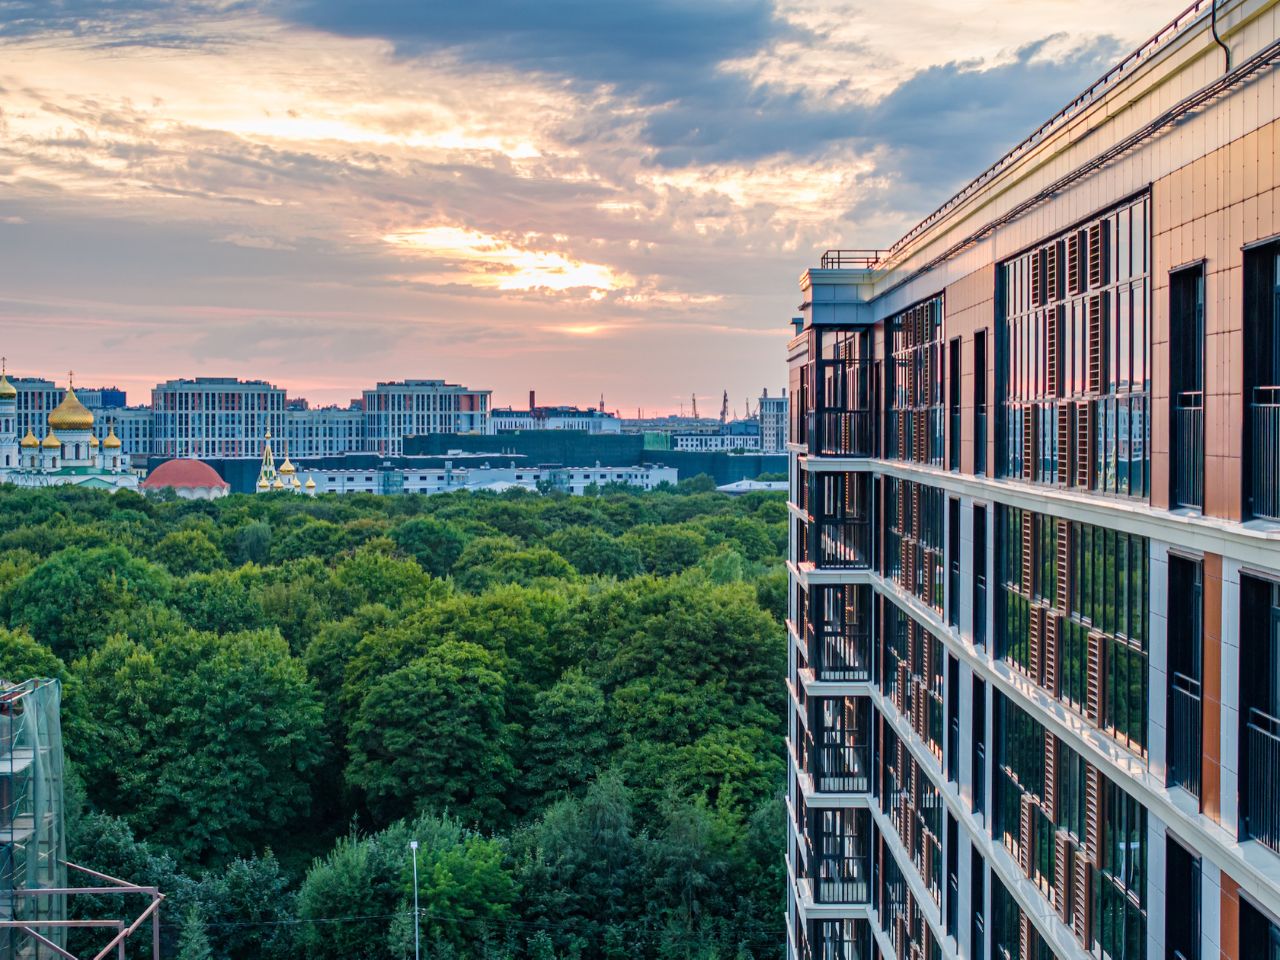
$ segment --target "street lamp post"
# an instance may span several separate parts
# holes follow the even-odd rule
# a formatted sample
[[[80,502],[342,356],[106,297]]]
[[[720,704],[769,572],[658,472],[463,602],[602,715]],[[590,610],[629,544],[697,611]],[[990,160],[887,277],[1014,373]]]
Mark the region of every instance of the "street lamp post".
[[[419,943],[420,919],[418,883],[418,862],[417,853],[419,844],[417,840],[411,840],[410,845],[413,861],[414,895],[414,926],[415,960],[420,960],[420,947]]]

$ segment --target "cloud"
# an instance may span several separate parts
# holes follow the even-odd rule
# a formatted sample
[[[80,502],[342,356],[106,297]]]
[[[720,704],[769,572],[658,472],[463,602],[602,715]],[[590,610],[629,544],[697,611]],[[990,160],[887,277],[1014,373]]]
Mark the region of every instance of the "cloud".
[[[236,233],[220,238],[215,242],[231,244],[236,246],[254,249],[289,251],[297,249],[294,245],[269,237]]]

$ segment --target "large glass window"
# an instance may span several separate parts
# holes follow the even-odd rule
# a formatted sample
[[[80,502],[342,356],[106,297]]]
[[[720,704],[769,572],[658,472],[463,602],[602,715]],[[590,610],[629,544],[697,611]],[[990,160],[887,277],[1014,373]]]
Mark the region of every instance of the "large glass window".
[[[997,471],[1002,476],[1080,487],[1123,496],[1149,496],[1149,332],[1148,198],[1144,196],[1002,264],[998,284],[999,320],[997,327]]]

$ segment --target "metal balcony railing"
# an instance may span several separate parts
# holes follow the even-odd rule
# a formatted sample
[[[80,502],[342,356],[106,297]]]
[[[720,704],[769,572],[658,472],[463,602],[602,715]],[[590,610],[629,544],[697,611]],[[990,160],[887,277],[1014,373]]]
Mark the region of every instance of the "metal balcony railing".
[[[870,654],[871,646],[869,632],[865,629],[845,631],[815,628],[810,643],[810,664],[818,681],[835,682],[868,682],[871,675]]]
[[[1249,413],[1250,424],[1252,471],[1250,492],[1253,516],[1271,519],[1280,519],[1280,386],[1255,387]]]
[[[816,453],[827,456],[849,456],[868,457],[874,455],[874,411],[867,409],[854,410],[828,410],[818,415],[818,430],[813,439]]]
[[[840,793],[864,793],[870,790],[870,746],[845,743],[825,743],[819,749],[817,755],[817,768],[814,773],[814,785],[817,792]]]
[[[870,566],[871,556],[871,526],[869,521],[864,519],[821,520],[818,525],[818,549],[815,561],[818,567],[833,568],[866,568]]]
[[[1280,781],[1280,720],[1256,708],[1250,710],[1246,729],[1247,773],[1245,796],[1247,804],[1245,822],[1247,836],[1257,840],[1273,850],[1280,852],[1280,789],[1276,788]]]
[[[1204,440],[1203,428],[1204,418],[1202,391],[1185,391],[1178,394],[1175,401],[1173,429],[1174,433],[1173,469],[1174,477],[1174,506],[1203,508]]]
[[[870,903],[869,858],[865,854],[835,853],[823,853],[818,856],[816,874],[813,884],[814,900],[820,903]],[[852,844],[856,838],[843,838],[844,842]]]
[[[1196,796],[1200,794],[1202,719],[1201,686],[1199,681],[1176,671],[1171,674],[1168,705],[1169,741],[1169,785],[1180,785]]]

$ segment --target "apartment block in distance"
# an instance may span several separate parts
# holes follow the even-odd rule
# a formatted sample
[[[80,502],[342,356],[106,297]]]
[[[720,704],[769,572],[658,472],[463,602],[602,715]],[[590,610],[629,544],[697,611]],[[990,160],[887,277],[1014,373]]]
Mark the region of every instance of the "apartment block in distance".
[[[1197,2],[887,250],[831,250],[801,276],[802,307],[789,348],[791,573],[789,618],[788,951],[793,960],[1104,960],[1274,960],[1280,956],[1280,130],[1280,6],[1273,0]]]

